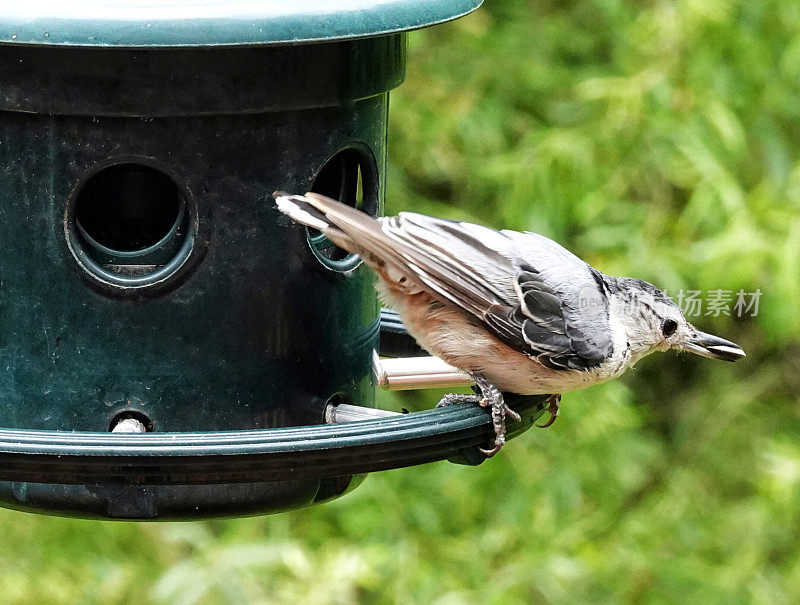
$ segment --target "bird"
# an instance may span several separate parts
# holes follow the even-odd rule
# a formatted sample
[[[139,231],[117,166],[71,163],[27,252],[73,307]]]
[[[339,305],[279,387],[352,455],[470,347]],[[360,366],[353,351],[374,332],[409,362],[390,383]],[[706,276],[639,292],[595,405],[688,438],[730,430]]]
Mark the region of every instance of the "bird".
[[[360,258],[377,276],[376,285],[381,302],[397,311],[408,331],[425,350],[472,376],[478,396],[447,394],[439,405],[449,405],[471,399],[491,410],[494,438],[492,446],[480,450],[489,458],[498,452],[505,442],[506,416],[518,422],[521,417],[504,402],[503,392],[524,395],[549,395],[546,401],[550,419],[542,427],[552,426],[559,412],[562,393],[614,379],[650,353],[675,349],[718,360],[735,361],[746,356],[741,346],[699,330],[687,321],[678,305],[660,289],[640,279],[605,275],[551,239],[529,231],[498,230],[477,224],[410,212],[375,218],[356,208],[312,191],[301,196],[277,191],[273,195],[278,209],[296,222],[323,233],[332,243]]]

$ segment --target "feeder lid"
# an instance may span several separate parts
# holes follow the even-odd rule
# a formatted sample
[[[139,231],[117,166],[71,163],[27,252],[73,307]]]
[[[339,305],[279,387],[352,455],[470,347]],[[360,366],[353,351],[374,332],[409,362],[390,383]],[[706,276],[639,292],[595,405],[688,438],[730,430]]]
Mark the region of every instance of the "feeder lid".
[[[230,2],[223,0],[34,0],[30,2],[8,3],[0,9],[0,44],[28,44],[50,46],[159,47],[285,44],[367,37],[412,30],[454,19],[475,10],[483,0],[237,0]]]

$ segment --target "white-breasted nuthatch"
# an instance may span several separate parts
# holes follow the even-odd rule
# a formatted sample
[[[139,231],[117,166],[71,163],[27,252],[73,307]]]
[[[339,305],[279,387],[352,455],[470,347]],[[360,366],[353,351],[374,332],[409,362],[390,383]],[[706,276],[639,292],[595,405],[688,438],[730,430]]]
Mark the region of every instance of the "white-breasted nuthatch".
[[[474,224],[406,212],[392,217],[373,218],[363,212],[319,194],[292,195],[277,191],[274,195],[278,209],[296,221],[324,233],[335,245],[360,256],[379,278],[377,285],[382,302],[398,311],[410,334],[428,351],[472,376],[481,392],[478,403],[491,407],[495,431],[494,447],[483,452],[491,457],[504,443],[506,413],[517,421],[520,417],[504,403],[501,391],[524,395],[550,394],[548,427],[556,419],[561,393],[606,381],[623,373],[641,358],[653,352],[677,349],[732,362],[746,355],[737,344],[700,331],[687,322],[678,306],[659,289],[642,280],[605,275],[546,237],[530,232],[500,231]],[[445,402],[464,400],[464,396],[445,397]]]

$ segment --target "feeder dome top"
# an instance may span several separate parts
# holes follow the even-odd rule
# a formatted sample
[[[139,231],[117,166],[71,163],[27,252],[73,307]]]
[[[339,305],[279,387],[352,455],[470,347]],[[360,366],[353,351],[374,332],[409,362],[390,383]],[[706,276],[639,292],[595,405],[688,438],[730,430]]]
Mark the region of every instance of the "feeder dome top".
[[[291,44],[367,37],[412,30],[454,19],[470,12],[479,7],[483,0],[237,0],[229,2],[225,0],[31,0],[31,2],[9,3],[0,8],[0,44],[18,44],[52,46],[155,47],[270,45]]]

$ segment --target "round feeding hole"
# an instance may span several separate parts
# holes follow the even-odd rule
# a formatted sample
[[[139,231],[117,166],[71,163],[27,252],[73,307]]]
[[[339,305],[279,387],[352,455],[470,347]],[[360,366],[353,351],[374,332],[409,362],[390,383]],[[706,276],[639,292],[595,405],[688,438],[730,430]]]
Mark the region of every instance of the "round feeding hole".
[[[374,161],[356,149],[346,149],[336,154],[326,162],[315,178],[310,190],[334,199],[374,215],[377,211],[378,196],[376,171]],[[342,272],[351,270],[357,266],[360,261],[359,257],[336,246],[324,235],[317,230],[309,228],[308,233],[309,244],[316,257],[327,267]]]
[[[166,173],[152,166],[138,163],[121,163],[106,167],[93,173],[76,189],[67,212],[65,226],[70,247],[84,269],[107,284],[128,288],[145,286],[162,282],[181,267],[191,251],[193,227],[184,190]]]
[[[107,249],[123,252],[134,252],[148,248],[159,242],[169,233],[179,216],[184,205],[182,193],[176,184],[166,175],[148,166],[132,164],[121,164],[104,169],[89,179],[81,189],[75,201],[75,222],[85,235]]]

